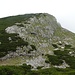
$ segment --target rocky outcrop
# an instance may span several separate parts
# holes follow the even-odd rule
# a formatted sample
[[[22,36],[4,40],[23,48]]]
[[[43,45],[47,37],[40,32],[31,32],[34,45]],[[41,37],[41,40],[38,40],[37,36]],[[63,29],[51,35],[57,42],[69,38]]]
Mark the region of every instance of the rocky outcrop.
[[[39,66],[43,66],[43,68],[51,67],[50,66],[50,64],[46,63],[45,62],[46,56],[45,56],[46,54],[53,55],[54,55],[53,51],[56,50],[58,50],[58,48],[56,48],[54,49],[52,45],[52,44],[57,43],[63,44],[61,43],[70,44],[74,44],[75,42],[73,41],[72,41],[74,37],[69,36],[74,34],[72,34],[72,33],[61,27],[59,23],[57,21],[55,17],[46,13],[40,13],[42,14],[38,14],[31,16],[33,17],[29,17],[26,21],[26,19],[20,22],[15,23],[14,25],[10,26],[5,29],[6,33],[11,34],[12,34],[16,33],[18,36],[19,37],[25,41],[26,41],[30,44],[26,46],[22,46],[18,47],[17,45],[15,52],[7,52],[9,53],[5,56],[1,58],[0,58],[2,61],[8,59],[14,58],[20,56],[26,57],[24,56],[30,57],[29,59],[25,59],[26,61],[27,62],[23,62],[31,65],[35,68],[37,68]],[[9,41],[13,42],[12,37],[7,38],[9,39]],[[64,47],[64,44],[61,46],[58,47],[61,48],[63,51]],[[54,67],[58,67],[60,66],[56,66]],[[37,47],[36,48],[36,49],[33,48]],[[0,43],[1,45],[1,41]]]

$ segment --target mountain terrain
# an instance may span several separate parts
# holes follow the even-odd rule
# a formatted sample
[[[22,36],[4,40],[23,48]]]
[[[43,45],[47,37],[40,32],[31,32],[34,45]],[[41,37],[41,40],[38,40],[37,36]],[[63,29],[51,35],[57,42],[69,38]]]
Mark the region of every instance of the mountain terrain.
[[[36,14],[29,14],[13,16],[2,18],[0,20],[0,65],[20,65],[25,64],[30,65],[34,68],[32,69],[43,68],[41,69],[53,67],[58,68],[65,68],[69,67],[75,69],[75,38],[75,34],[66,29],[61,27],[60,23],[58,23],[55,17],[47,13],[38,13]]]

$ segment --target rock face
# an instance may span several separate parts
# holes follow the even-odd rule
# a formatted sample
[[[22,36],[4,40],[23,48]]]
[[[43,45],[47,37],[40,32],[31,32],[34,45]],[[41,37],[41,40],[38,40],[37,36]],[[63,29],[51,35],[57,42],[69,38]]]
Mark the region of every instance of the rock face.
[[[30,43],[36,45],[37,49],[38,50],[42,49],[41,53],[47,53],[49,49],[48,46],[49,48],[50,42],[53,40],[51,39],[56,29],[60,27],[59,25],[58,27],[58,24],[55,18],[52,16],[48,14],[42,14],[37,17],[35,16],[31,18],[26,22],[26,21],[21,22],[23,23],[18,23],[9,27],[8,27],[5,29],[7,33],[11,34],[9,33],[15,33],[19,34],[19,38],[20,37],[25,40],[26,40]],[[47,48],[47,51],[44,52],[44,48]],[[22,28],[20,25],[20,24],[24,26]]]
[[[10,26],[5,28],[5,32],[9,34],[17,34],[18,36],[19,37],[25,41],[27,41],[29,44],[26,46],[20,46],[16,47],[15,52],[10,51],[12,52],[10,52],[5,56],[0,59],[4,61],[1,62],[6,61],[2,59],[7,59],[5,60],[9,59],[22,56],[23,57],[29,57],[22,60],[27,60],[25,61],[27,62],[23,61],[25,62],[22,61],[21,63],[26,63],[32,65],[35,68],[39,67],[37,66],[42,66],[46,68],[49,67],[50,67],[50,65],[46,63],[45,62],[46,57],[44,56],[47,54],[54,55],[53,50],[54,52],[54,49],[52,45],[54,43],[60,42],[64,44],[63,45],[67,43],[67,44],[71,44],[71,45],[75,44],[75,41],[73,41],[75,37],[75,34],[74,34],[67,30],[61,27],[59,23],[57,21],[55,17],[46,13],[43,13],[39,14],[35,14],[31,17],[29,17],[26,21],[26,19],[20,22],[14,23],[14,25]],[[12,41],[13,43],[12,37],[9,37],[9,41]]]

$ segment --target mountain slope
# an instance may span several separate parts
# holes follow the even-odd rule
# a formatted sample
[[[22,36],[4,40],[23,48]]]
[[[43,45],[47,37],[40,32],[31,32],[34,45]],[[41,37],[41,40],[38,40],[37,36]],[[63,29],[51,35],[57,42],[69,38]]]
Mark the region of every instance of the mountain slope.
[[[37,14],[29,14],[14,16],[0,19],[0,58],[1,56],[0,60],[0,64],[3,65],[19,65],[24,63],[32,65],[35,68],[39,67],[37,66],[42,66],[44,68],[51,67],[52,64],[55,68],[56,66],[54,65],[59,65],[56,67],[60,67],[60,66],[64,68],[66,67],[70,67],[71,63],[69,64],[65,63],[70,60],[65,59],[68,58],[67,57],[68,55],[68,57],[73,56],[73,60],[74,58],[74,51],[75,47],[74,49],[75,39],[75,34],[61,27],[59,23],[56,21],[55,17],[46,13],[39,13]],[[63,55],[61,61],[57,56],[60,56],[60,54],[57,54],[56,50],[60,52],[57,53],[61,53],[63,50]],[[54,62],[55,59],[57,62],[58,63],[54,63]],[[66,53],[65,56],[65,58],[63,56],[64,56],[64,52]],[[54,60],[52,60],[50,59],[53,58]]]

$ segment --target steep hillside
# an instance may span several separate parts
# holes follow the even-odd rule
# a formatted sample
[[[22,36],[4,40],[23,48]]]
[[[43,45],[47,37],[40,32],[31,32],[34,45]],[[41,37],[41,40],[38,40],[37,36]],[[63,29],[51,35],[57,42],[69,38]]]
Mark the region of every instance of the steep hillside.
[[[0,64],[3,65],[20,65],[24,63],[31,65],[35,68],[41,66],[41,68],[47,68],[52,66],[55,67],[63,68],[70,67],[75,68],[74,66],[75,56],[75,50],[74,46],[75,42],[75,34],[61,27],[59,23],[57,21],[55,17],[46,13],[40,13],[36,14],[29,14],[14,16],[3,18],[0,19]],[[71,59],[74,62],[70,62]],[[69,59],[66,58],[70,57],[69,58]]]

